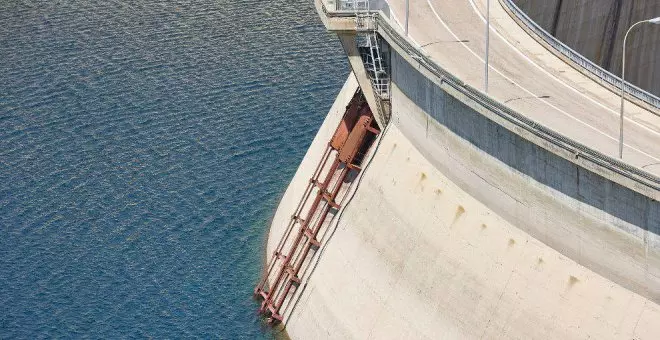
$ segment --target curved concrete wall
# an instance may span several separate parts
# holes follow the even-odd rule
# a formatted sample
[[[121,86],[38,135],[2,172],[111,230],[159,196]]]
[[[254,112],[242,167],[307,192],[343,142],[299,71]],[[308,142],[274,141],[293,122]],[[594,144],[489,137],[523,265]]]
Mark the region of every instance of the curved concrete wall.
[[[406,113],[427,114],[444,129],[445,135],[438,135],[436,139],[420,138],[420,133],[413,131],[407,134],[425,156],[439,169],[463,189],[514,225],[579,263],[655,301],[660,303],[660,205],[657,201],[604,178],[596,173],[566,160],[513,132],[490,118],[487,110],[475,110],[466,97],[458,99],[446,93],[437,85],[424,77],[397,54],[393,58],[393,77],[397,87],[408,101],[400,100],[393,110]],[[407,131],[414,121],[401,117],[402,130]],[[451,154],[450,159],[442,159],[442,150]],[[458,137],[458,144],[446,134]]]
[[[628,28],[637,21],[660,16],[660,2],[656,0],[582,0],[578,1],[558,0],[513,0],[517,5],[532,19],[548,32],[573,49],[602,67],[617,75],[621,75],[622,44],[623,38]],[[639,87],[660,96],[660,57],[660,26],[645,24],[635,29],[628,37],[626,63],[626,79]]]
[[[580,167],[527,140],[491,116],[468,98],[446,90],[426,77],[401,56],[393,53],[392,120],[375,147],[372,160],[362,173],[352,198],[333,220],[330,230],[323,235],[321,248],[307,270],[292,308],[285,311],[286,328],[292,339],[345,338],[365,339],[436,338],[622,338],[657,339],[660,334],[660,265],[658,261],[660,214],[658,202]],[[286,192],[273,221],[267,250],[273,251],[318,159],[358,84],[349,78]]]

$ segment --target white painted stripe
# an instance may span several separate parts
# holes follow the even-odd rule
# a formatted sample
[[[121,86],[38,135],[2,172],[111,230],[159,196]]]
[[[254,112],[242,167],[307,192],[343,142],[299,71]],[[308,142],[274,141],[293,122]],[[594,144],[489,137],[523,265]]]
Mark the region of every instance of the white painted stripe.
[[[536,99],[549,106],[568,117],[586,126],[596,132],[614,141],[618,142],[618,138],[613,137],[604,132],[555,106],[546,100],[540,98]],[[483,63],[486,62],[479,55],[467,46],[449,27],[441,18],[429,0],[426,0],[433,13],[437,19],[454,38],[479,60]],[[488,69],[491,69],[504,78],[530,95],[535,97],[539,97],[539,95],[535,94],[523,87],[512,79],[504,75],[502,72],[490,65]],[[656,161],[660,161],[660,159],[629,145],[624,143],[624,146]]]
[[[512,44],[505,38],[491,25],[490,30],[496,34],[500,39],[530,63],[542,72],[562,85],[597,105],[616,116],[618,118],[621,112],[614,110],[589,96],[588,96],[563,81],[536,63],[530,58]],[[660,136],[660,133],[628,117],[624,116],[624,119],[656,135]],[[468,0],[470,3],[475,13],[476,13],[485,25],[486,19],[478,9],[473,0]],[[633,104],[628,101],[628,103]]]
[[[392,19],[397,23],[399,27],[403,30],[404,28],[400,21],[398,19],[392,8],[391,3],[390,5],[390,0],[385,0],[390,10],[390,14],[392,15]],[[421,48],[421,45],[409,34],[408,38],[417,46],[415,47]]]

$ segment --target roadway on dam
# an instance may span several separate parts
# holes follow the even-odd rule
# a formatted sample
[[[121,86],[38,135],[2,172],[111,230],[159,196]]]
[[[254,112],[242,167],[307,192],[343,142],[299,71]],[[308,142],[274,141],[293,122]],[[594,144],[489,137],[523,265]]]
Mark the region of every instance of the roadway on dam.
[[[490,16],[491,20],[488,95],[518,112],[559,133],[609,156],[618,157],[620,96],[602,86],[573,68],[551,53],[526,33],[505,11],[497,0],[491,0]],[[414,43],[441,66],[465,82],[478,89],[484,90],[485,20],[486,0],[420,0],[410,3],[409,34]],[[627,100],[625,112],[623,160],[628,163],[660,177],[660,110],[650,111]],[[405,0],[388,0],[394,19],[400,23],[404,22]]]

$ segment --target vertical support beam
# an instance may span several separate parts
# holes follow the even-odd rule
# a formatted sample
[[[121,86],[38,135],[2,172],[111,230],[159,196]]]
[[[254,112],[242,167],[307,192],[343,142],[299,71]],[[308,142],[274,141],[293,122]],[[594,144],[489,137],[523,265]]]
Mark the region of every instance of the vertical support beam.
[[[484,92],[488,94],[488,82],[489,60],[489,42],[490,20],[490,0],[487,0],[486,19],[486,24],[485,35],[486,39],[485,48],[485,59],[484,80]]]
[[[385,128],[386,122],[384,118],[384,114],[380,109],[382,105],[379,105],[380,98],[378,97],[373,88],[357,46],[356,33],[338,33],[337,35],[349,60],[349,63],[368,104],[374,114],[374,117],[381,130]]]
[[[409,0],[406,0],[405,5],[405,35],[408,36],[409,36]]]

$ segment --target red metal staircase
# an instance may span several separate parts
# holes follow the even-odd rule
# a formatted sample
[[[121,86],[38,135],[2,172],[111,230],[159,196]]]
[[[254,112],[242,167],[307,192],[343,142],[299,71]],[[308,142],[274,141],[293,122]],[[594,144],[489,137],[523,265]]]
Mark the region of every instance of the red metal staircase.
[[[267,317],[270,322],[281,322],[283,318],[282,307],[295,295],[302,280],[301,269],[309,264],[317,249],[321,248],[321,242],[318,238],[322,229],[327,228],[328,216],[337,212],[341,207],[341,203],[352,182],[348,180],[361,171],[360,165],[364,156],[377,136],[380,132],[375,124],[372,113],[359,90],[348,105],[345,113],[315,170],[288,224],[284,234],[272,256],[265,272],[254,292],[257,297],[263,299],[259,312]]]

